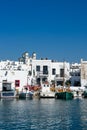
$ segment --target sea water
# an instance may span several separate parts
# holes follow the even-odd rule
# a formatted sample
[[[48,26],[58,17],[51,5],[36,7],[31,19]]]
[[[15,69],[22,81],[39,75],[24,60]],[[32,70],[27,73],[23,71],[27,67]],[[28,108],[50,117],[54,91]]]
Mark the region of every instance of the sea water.
[[[0,130],[87,130],[87,99],[80,99],[76,98],[78,99],[69,100],[65,101],[67,100],[48,99],[38,99],[28,100],[4,99],[0,100]]]

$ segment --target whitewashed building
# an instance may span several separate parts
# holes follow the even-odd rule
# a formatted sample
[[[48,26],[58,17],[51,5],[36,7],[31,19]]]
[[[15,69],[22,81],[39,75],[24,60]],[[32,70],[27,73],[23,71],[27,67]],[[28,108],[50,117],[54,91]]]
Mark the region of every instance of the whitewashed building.
[[[8,61],[10,60],[4,61],[0,61],[0,91],[2,91],[7,89],[11,90],[10,89],[21,91],[25,85],[33,85],[38,83],[39,85],[41,82],[42,81],[49,81],[49,83],[51,83],[55,82],[57,86],[58,85],[63,85],[63,82],[66,82],[67,80],[71,80],[72,85],[76,84],[75,83],[75,81],[80,82],[80,64],[72,64],[71,66],[69,62],[61,62],[53,60],[50,60],[46,58],[37,59],[36,53],[33,53],[31,57],[28,52],[24,52],[26,53],[23,53],[21,57],[20,57],[18,61]],[[8,86],[11,85],[11,87],[5,88],[5,83],[8,83]],[[83,83],[84,81],[83,76],[81,76],[81,82]],[[82,64],[81,66],[83,66]],[[81,72],[83,72],[82,70]]]
[[[32,60],[32,76],[35,77],[36,77],[37,81],[44,80],[42,81],[48,80],[51,84],[51,82],[55,82],[56,80],[57,85],[60,84],[62,85],[63,83],[64,78],[66,80],[64,81],[69,80],[70,76],[69,77],[70,64],[67,62],[59,62],[51,60],[49,60],[46,58],[47,59],[43,59],[37,60],[38,59]]]
[[[2,91],[9,90],[14,90],[19,89],[17,90],[21,91],[23,86],[27,84],[28,81],[27,80],[29,67],[22,63],[23,62],[19,63],[21,62],[7,61],[1,61],[0,64],[0,91],[4,90]],[[5,84],[7,84],[7,87],[9,84],[9,87],[5,88]]]
[[[81,86],[81,64],[77,63],[73,63],[71,64],[70,65],[70,76],[71,86]]]

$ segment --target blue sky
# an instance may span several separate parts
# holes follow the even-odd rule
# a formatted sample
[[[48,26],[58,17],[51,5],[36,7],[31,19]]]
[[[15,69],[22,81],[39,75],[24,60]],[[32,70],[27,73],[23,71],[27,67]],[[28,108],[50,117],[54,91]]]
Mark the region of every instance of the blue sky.
[[[33,52],[37,52],[37,58],[39,58],[43,57],[43,58],[47,57],[50,59],[54,59],[60,61],[67,60],[65,61],[74,62],[80,62],[81,57],[82,58],[87,61],[87,1],[85,0],[1,0],[0,3],[0,60],[5,60],[7,59],[12,60],[16,60],[20,57],[23,52],[28,51],[31,56]]]

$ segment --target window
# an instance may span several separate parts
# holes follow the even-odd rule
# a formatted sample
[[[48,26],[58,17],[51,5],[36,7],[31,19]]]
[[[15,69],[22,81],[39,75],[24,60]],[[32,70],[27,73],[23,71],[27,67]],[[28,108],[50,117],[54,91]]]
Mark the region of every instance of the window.
[[[62,86],[63,85],[63,81],[57,81],[57,86],[60,85]]]
[[[72,72],[70,72],[70,76],[74,76],[74,73]]]
[[[20,87],[20,80],[15,80],[15,87]]]
[[[60,69],[60,77],[64,77],[64,69]]]
[[[36,66],[36,71],[40,72],[40,66]]]
[[[48,66],[43,66],[43,74],[48,74]]]
[[[4,83],[2,84],[3,88],[3,91],[10,91],[11,89],[11,83]]]
[[[56,75],[56,69],[54,67],[52,70],[52,75]]]

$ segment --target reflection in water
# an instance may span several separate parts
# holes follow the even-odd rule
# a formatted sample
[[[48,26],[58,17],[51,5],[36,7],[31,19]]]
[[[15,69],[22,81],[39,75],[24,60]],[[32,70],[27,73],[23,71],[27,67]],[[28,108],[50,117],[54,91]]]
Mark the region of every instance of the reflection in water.
[[[87,100],[85,99],[77,99],[65,101],[65,100],[46,99],[42,99],[38,100],[39,99],[34,99],[32,100],[1,100],[0,103],[0,130],[10,130],[8,129],[17,130],[75,130],[73,129],[80,130],[86,130],[87,128]]]

